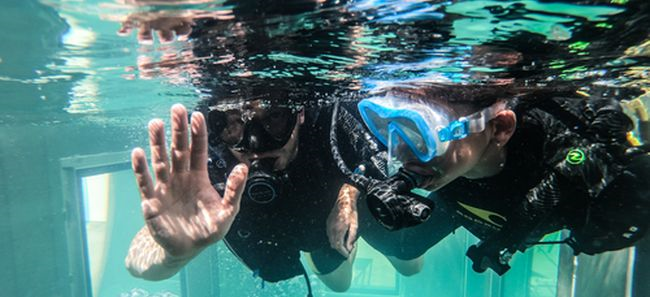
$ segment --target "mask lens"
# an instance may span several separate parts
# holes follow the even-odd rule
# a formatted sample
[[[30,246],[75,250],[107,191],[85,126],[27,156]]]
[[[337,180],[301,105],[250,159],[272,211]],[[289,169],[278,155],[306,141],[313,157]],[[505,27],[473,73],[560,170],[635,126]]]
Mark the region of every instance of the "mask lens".
[[[374,98],[362,100],[359,104],[359,110],[366,124],[374,135],[389,149],[389,153],[395,161],[414,161],[427,162],[436,156],[444,153],[448,145],[439,141],[436,127],[448,125],[448,115],[430,106],[421,103],[411,102],[401,99],[389,97],[387,98]]]
[[[209,112],[208,117],[209,129],[212,134],[219,138],[222,143],[234,148],[259,152],[267,151],[277,149],[286,144],[290,137],[296,124],[297,116],[296,112],[292,108],[272,107],[270,108],[256,108],[248,110],[229,110],[225,111],[213,110]]]
[[[236,110],[221,111],[217,110],[211,110],[208,115],[209,130],[217,136],[224,143],[230,146],[234,146],[241,143],[244,134],[245,124],[242,119],[242,115],[240,111]]]
[[[256,118],[261,122],[266,133],[268,133],[274,140],[282,142],[282,141],[286,142],[290,136],[296,122],[296,113],[292,110],[288,108],[271,108],[271,109],[262,111]]]
[[[396,126],[395,130],[392,134],[402,135],[403,138],[409,148],[418,154],[421,155],[427,154],[428,149],[425,141],[424,136],[428,132],[420,130],[414,122],[404,118],[395,118],[391,123],[395,128]],[[389,137],[393,137],[393,135],[389,135]]]

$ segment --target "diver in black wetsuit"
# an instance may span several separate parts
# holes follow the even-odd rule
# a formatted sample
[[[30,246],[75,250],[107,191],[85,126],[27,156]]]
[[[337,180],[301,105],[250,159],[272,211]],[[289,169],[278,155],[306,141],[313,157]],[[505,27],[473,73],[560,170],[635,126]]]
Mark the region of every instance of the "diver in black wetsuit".
[[[187,116],[184,108],[178,104],[172,108],[172,170],[168,171],[162,123],[155,119],[150,125],[153,166],[157,177],[155,187],[149,175],[143,150],[135,149],[133,155],[134,170],[142,191],[143,211],[147,224],[133,239],[126,261],[127,267],[133,275],[149,279],[164,279],[174,274],[207,246],[222,239],[236,256],[259,277],[266,281],[275,282],[306,274],[299,258],[303,251],[311,267],[327,286],[336,291],[346,290],[349,286],[352,263],[330,247],[325,230],[327,210],[332,208],[345,179],[329,156],[329,145],[325,140],[331,115],[325,110],[312,110],[299,105],[282,105],[276,102],[258,99],[239,102],[240,106],[206,105],[207,122],[201,111],[192,115],[192,144],[187,146]]]
[[[200,114],[207,120],[209,166],[204,172],[209,172],[208,188],[214,188],[218,194],[210,193],[209,198],[224,196],[216,202],[209,200],[217,206],[203,204],[190,211],[178,211],[170,222],[181,221],[198,213],[224,209],[211,225],[192,221],[189,227],[174,234],[179,237],[178,244],[190,247],[180,253],[183,259],[168,264],[168,249],[159,245],[161,235],[150,231],[176,229],[182,224],[158,225],[149,221],[134,240],[127,258],[127,266],[134,275],[146,278],[163,278],[176,271],[204,247],[222,238],[234,254],[259,277],[266,281],[274,282],[305,274],[299,257],[304,251],[311,268],[329,288],[335,291],[344,291],[349,287],[351,279],[351,262],[329,247],[325,229],[328,210],[332,207],[345,180],[330,157],[327,137],[331,111],[302,105],[319,99],[318,94],[328,94],[334,88],[308,70],[299,74],[295,64],[267,58],[282,53],[307,57],[329,53],[336,56],[344,47],[314,49],[312,40],[330,40],[339,27],[326,18],[331,15],[340,16],[336,11],[326,12],[319,16],[329,25],[317,25],[314,31],[304,30],[304,20],[293,16],[335,4],[321,1],[283,2],[233,1],[233,20],[203,14],[189,15],[170,21],[156,29],[159,36],[172,35],[170,28],[191,38],[193,46],[188,63],[193,74],[192,81],[208,99],[199,103]],[[139,152],[133,158],[139,170],[144,166],[143,153]],[[297,76],[273,78],[278,68]],[[243,167],[237,163],[247,164],[248,176],[242,177]],[[162,128],[156,127],[149,132],[155,136]],[[207,229],[207,236],[192,234]],[[237,185],[229,190],[228,183]],[[193,24],[190,29],[181,25]],[[266,20],[277,20],[272,25]],[[208,228],[216,226],[217,231]]]
[[[644,235],[648,227],[647,217],[650,212],[650,189],[645,183],[650,177],[650,158],[644,147],[634,147],[627,140],[634,123],[623,112],[618,101],[605,98],[581,98],[574,93],[558,92],[517,93],[507,87],[438,86],[393,88],[359,103],[359,110],[366,127],[389,149],[389,167],[399,168],[396,174],[383,181],[351,174],[351,179],[364,193],[365,203],[360,204],[360,235],[371,245],[384,253],[405,261],[416,260],[427,250],[458,227],[463,226],[483,241],[469,249],[467,254],[473,261],[475,270],[481,272],[489,268],[503,275],[508,269],[508,259],[517,251],[523,251],[540,240],[544,234],[563,229],[571,230],[571,236],[562,242],[570,245],[576,253],[593,254],[631,246]],[[416,187],[435,191],[434,206],[426,200],[409,192]],[[392,236],[364,217],[375,217],[390,231],[416,225],[402,230],[400,236]]]
[[[304,272],[300,259],[300,251],[306,252],[314,270],[320,275],[328,275],[342,266],[346,259],[330,247],[326,236],[325,221],[329,210],[335,202],[339,189],[346,181],[329,155],[329,145],[326,141],[331,113],[324,108],[319,110],[306,109],[300,105],[288,106],[277,103],[266,104],[261,99],[242,104],[241,108],[220,110],[218,106],[212,106],[208,116],[208,129],[210,133],[209,171],[212,183],[221,193],[224,189],[227,175],[240,161],[251,165],[241,204],[241,209],[224,240],[234,254],[252,270],[264,280],[274,282],[300,275]]]

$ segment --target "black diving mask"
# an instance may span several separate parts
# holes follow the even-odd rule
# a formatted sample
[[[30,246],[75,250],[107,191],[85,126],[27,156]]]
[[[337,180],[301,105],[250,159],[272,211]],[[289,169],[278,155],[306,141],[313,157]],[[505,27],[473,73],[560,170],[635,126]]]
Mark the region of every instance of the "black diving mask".
[[[239,152],[247,152],[262,153],[280,149],[287,144],[296,128],[301,108],[295,108],[265,105],[258,102],[253,102],[236,109],[231,108],[224,110],[212,107],[208,115],[208,127],[213,139],[228,146],[232,150]],[[243,196],[259,204],[266,204],[283,195],[285,188],[289,182],[287,171],[274,169],[275,158],[262,158],[251,161],[248,177]]]
[[[223,143],[227,145],[232,149],[237,151],[258,152],[264,152],[278,149],[284,146],[288,142],[297,123],[298,114],[301,110],[296,108],[269,106],[271,107],[260,107],[260,105],[249,105],[238,109],[222,110],[215,108],[210,111],[208,115],[208,123],[210,132]]]

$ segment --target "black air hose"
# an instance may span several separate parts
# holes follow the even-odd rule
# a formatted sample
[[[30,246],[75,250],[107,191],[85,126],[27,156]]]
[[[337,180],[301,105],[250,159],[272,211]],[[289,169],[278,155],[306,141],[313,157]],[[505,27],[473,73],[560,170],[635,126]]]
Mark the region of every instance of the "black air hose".
[[[371,180],[363,175],[357,174],[351,171],[345,163],[342,157],[338,148],[338,141],[336,133],[337,128],[339,104],[337,99],[334,104],[330,129],[330,136],[329,138],[332,156],[341,172],[347,177],[354,186],[360,190],[365,190],[371,182]]]

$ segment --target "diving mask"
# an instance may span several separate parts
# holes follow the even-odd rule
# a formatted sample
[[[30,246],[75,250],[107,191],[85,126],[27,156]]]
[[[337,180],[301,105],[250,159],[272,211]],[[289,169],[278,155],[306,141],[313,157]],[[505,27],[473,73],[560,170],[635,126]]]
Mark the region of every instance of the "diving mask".
[[[284,146],[290,138],[297,124],[298,115],[301,109],[279,106],[264,106],[260,104],[252,104],[239,109],[222,110],[217,108],[211,108],[208,117],[208,122],[211,133],[217,136],[220,140],[231,148],[237,151],[264,152],[278,149]]]
[[[362,118],[372,134],[383,144],[388,148],[389,158],[389,174],[393,173],[406,162],[416,162],[427,163],[435,158],[444,156],[450,145],[451,141],[463,139],[471,133],[477,133],[484,130],[487,122],[494,118],[497,112],[505,108],[505,102],[499,101],[491,106],[469,115],[455,119],[453,115],[438,105],[388,95],[381,97],[373,97],[359,101],[358,108]]]

